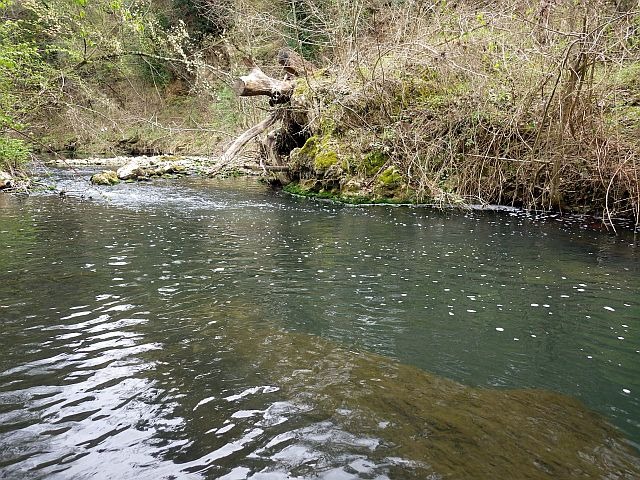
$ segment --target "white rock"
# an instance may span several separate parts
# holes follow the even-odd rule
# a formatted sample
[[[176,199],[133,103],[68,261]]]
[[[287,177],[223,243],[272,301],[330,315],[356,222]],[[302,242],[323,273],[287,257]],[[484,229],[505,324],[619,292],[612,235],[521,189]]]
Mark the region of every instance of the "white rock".
[[[13,177],[8,173],[3,171],[0,171],[0,189],[7,188],[12,186],[12,181]]]

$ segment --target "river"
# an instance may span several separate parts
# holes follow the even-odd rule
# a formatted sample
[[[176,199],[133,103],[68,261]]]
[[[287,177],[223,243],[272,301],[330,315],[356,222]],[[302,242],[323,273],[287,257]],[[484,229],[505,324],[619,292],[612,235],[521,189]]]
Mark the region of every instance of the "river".
[[[638,478],[640,471],[640,249],[633,231],[606,232],[596,221],[577,217],[538,216],[516,211],[444,211],[422,207],[351,207],[291,197],[271,190],[253,179],[213,180],[190,178],[96,188],[87,185],[88,171],[53,171],[53,177],[69,195],[0,196],[0,479],[271,479],[316,478],[331,479]]]

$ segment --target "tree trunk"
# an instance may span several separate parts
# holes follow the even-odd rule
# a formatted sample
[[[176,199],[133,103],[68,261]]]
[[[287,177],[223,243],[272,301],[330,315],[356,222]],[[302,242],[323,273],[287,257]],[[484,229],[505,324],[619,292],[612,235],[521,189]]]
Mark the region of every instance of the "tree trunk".
[[[271,97],[273,99],[279,99],[283,97],[289,98],[294,90],[294,82],[287,80],[278,80],[268,76],[258,67],[254,67],[247,75],[239,77],[234,83],[233,89],[238,96],[256,96],[263,95]]]
[[[228,164],[249,141],[264,131],[275,123],[278,117],[276,112],[272,112],[269,116],[259,123],[243,133],[243,134],[236,139],[223,155],[221,159],[224,165]]]

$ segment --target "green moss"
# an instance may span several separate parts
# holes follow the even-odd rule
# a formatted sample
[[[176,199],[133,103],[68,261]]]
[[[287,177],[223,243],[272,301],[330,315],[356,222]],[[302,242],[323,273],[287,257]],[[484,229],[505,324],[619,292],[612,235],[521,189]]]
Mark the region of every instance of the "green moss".
[[[339,159],[337,150],[337,146],[329,135],[322,136],[324,137],[312,136],[306,141],[303,147],[292,155],[292,161],[302,164],[312,165],[314,170],[319,173],[322,173],[332,166],[338,163]]]
[[[295,97],[302,97],[310,94],[312,91],[308,82],[306,78],[299,77],[296,81],[294,88],[293,95]]]
[[[390,187],[394,187],[400,185],[402,182],[402,177],[400,173],[395,166],[391,166],[384,171],[378,178],[378,182],[381,186]]]
[[[337,105],[331,105],[323,110],[318,121],[320,134],[325,136],[334,134],[338,129],[339,121],[341,110]]]
[[[315,169],[318,171],[326,171],[329,167],[338,163],[338,157],[336,151],[326,150],[320,150],[316,155],[314,163]]]
[[[378,150],[374,150],[366,154],[362,163],[364,169],[364,173],[369,176],[376,174],[388,160],[389,158],[387,154],[383,152]]]
[[[315,156],[315,153],[318,147],[319,140],[317,136],[311,136],[306,140],[304,145],[300,149],[298,153],[300,156],[311,157]]]
[[[101,172],[96,174],[90,177],[90,182],[95,185],[102,185],[109,186],[118,184],[120,181],[115,171],[109,170],[105,170]]]
[[[390,204],[406,204],[415,203],[412,196],[386,196],[381,194],[377,195],[341,192],[336,189],[323,189],[317,190],[306,186],[301,183],[294,182],[283,187],[283,191],[293,195],[309,198],[328,200],[340,203],[353,205]],[[311,185],[316,185],[314,181]]]

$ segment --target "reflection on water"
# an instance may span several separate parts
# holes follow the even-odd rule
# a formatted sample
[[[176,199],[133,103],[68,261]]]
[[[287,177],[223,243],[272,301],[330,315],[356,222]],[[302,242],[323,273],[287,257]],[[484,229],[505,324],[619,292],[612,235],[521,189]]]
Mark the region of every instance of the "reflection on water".
[[[626,442],[640,443],[638,363],[639,354],[638,259],[633,237],[614,237],[549,220],[542,222],[520,215],[472,213],[458,214],[399,208],[355,209],[274,196],[258,184],[210,184],[198,179],[177,184],[124,185],[92,195],[93,200],[0,197],[0,322],[0,478],[223,478],[227,479],[348,478],[638,478],[640,463]],[[87,187],[70,177],[64,187],[76,193]],[[605,418],[617,425],[628,439],[606,423]]]

